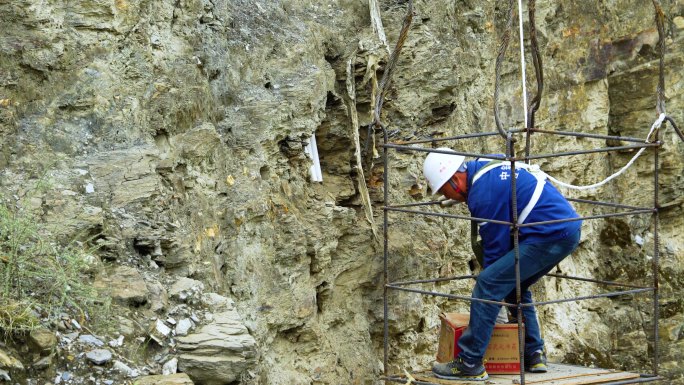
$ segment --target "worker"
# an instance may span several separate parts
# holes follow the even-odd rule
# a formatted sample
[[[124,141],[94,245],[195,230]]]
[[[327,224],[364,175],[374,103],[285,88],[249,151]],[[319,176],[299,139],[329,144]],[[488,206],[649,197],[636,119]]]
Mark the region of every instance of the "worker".
[[[424,173],[433,194],[441,194],[443,203],[466,202],[472,217],[483,219],[478,224],[484,255],[484,268],[478,276],[472,294],[473,298],[517,304],[516,287],[515,254],[510,225],[492,223],[486,220],[512,222],[512,172],[510,162],[498,160],[487,161],[478,159],[465,162],[465,156],[432,152],[425,158]],[[543,224],[519,228],[519,260],[522,304],[534,302],[528,288],[575,250],[580,240],[581,220],[548,223],[550,221],[579,217],[568,201],[550,183],[546,183],[544,174],[536,168],[516,162],[517,224],[540,222],[548,222]],[[433,365],[433,373],[440,378],[454,380],[486,380],[488,376],[483,361],[501,305],[471,301],[469,326],[458,341],[459,353],[453,361]],[[534,306],[522,307],[525,330],[524,362],[526,370],[532,372],[547,372],[543,341]],[[510,308],[513,316],[517,317],[517,308]],[[440,148],[436,150],[454,152],[448,148]]]

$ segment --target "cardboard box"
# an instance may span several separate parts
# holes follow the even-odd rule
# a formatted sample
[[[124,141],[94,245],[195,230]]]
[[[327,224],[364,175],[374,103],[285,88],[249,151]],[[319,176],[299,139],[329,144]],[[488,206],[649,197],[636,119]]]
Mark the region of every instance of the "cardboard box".
[[[494,329],[493,334],[485,354],[485,367],[488,373],[509,374],[518,374],[520,371],[520,359],[518,337],[518,324],[497,324]],[[468,325],[469,318],[469,314],[453,313],[443,313],[440,315],[441,325],[437,361],[441,363],[451,361],[457,356],[460,351],[458,347],[457,342]]]

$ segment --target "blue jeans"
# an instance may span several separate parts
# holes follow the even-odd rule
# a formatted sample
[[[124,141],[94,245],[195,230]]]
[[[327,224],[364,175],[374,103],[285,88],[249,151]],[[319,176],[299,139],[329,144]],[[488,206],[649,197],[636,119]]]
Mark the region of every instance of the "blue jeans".
[[[521,288],[521,303],[533,303],[529,287],[547,273],[567,256],[576,249],[580,239],[580,231],[558,241],[519,245]],[[457,343],[461,351],[458,356],[468,363],[477,363],[482,362],[494,328],[496,319],[501,306],[477,301],[471,301],[470,310],[470,323]],[[513,249],[484,270],[478,276],[472,297],[482,299],[512,303],[517,303],[516,298],[515,255]],[[537,350],[542,350],[544,346],[536,313],[533,306],[522,308],[525,325],[525,346],[524,353],[527,358]],[[513,308],[513,314],[517,315],[517,309]]]

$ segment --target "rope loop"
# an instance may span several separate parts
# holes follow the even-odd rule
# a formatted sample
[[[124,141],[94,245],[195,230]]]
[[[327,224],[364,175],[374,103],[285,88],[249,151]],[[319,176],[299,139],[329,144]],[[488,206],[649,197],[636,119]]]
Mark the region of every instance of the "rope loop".
[[[684,141],[684,133],[679,129],[674,120],[670,116],[666,116],[665,119],[666,121],[670,123],[681,140]]]
[[[559,180],[547,174],[546,174],[549,179],[550,180],[559,186],[570,189],[577,190],[585,190],[594,189],[602,186],[625,172],[641,155],[646,149],[645,147],[639,150],[626,165],[619,170],[602,181],[591,185],[579,186],[566,183]],[[647,143],[653,143],[650,139],[652,134],[658,130],[667,117],[665,113],[661,113],[654,123],[653,123],[649,132],[644,142]]]

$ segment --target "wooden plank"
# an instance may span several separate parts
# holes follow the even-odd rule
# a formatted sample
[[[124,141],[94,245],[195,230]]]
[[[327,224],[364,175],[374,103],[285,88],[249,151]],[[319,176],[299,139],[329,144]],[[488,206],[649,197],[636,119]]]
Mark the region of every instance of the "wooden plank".
[[[564,376],[553,377],[551,380],[547,379],[538,379],[528,380],[526,375],[526,384],[533,384],[542,383],[550,381],[556,381],[575,378],[600,375],[609,374],[614,373],[611,371],[605,371],[607,372],[593,373],[582,373]]]
[[[545,385],[582,385],[599,384],[607,382],[626,380],[638,378],[640,374],[607,369],[588,368],[579,366],[554,364],[549,364],[549,371],[546,373],[525,373],[526,384]],[[472,385],[476,384],[495,385],[511,385],[520,383],[520,375],[501,375],[491,374],[488,380],[483,382],[447,380],[436,378],[430,371],[411,374],[418,381],[428,382],[441,385]]]
[[[554,381],[563,380],[571,378],[576,378],[586,376],[592,376],[613,373],[610,371],[604,371],[606,372],[594,373],[583,373],[573,374],[562,376],[555,376],[551,379],[547,379],[539,378],[528,379],[529,374],[526,373],[526,383],[529,384],[543,383],[547,381]]]
[[[482,381],[463,381],[447,380],[443,380],[432,375],[432,373],[425,372],[420,374],[416,373],[417,374],[412,374],[415,379],[419,381],[428,382],[432,382],[433,384],[448,385],[465,385],[484,384],[488,385],[492,384],[490,380]]]
[[[615,373],[611,373],[601,374],[590,376],[572,378],[557,380],[553,380],[545,382],[542,384],[555,385],[582,385],[599,384],[607,382],[625,380],[637,378],[640,376],[638,374],[626,372],[617,372]]]

